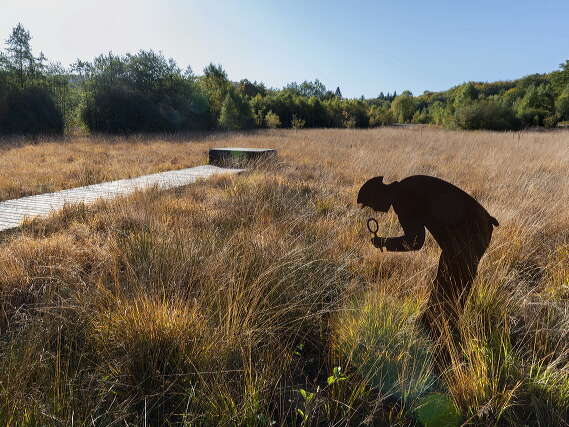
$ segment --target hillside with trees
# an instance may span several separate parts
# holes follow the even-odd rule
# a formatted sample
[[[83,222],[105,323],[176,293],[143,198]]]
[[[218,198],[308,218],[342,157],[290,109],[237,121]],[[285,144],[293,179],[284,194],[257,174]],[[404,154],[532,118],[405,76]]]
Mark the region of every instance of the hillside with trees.
[[[116,133],[171,132],[214,129],[239,130],[258,128],[362,128],[384,126],[400,123],[428,124],[457,129],[517,130],[536,126],[552,128],[569,121],[569,59],[560,65],[560,69],[546,74],[534,74],[516,80],[487,83],[481,82],[467,82],[442,92],[426,92],[417,96],[408,91],[384,95],[383,91],[374,99],[350,99],[342,96],[341,88],[330,90],[319,80],[289,83],[281,89],[267,88],[264,84],[247,80],[232,83],[221,65],[210,64],[197,76],[190,67],[183,69],[172,59],[151,50],[125,55],[103,54],[90,61],[78,60],[67,69],[58,63],[49,62],[43,53],[34,56],[31,46],[31,34],[19,23],[6,41],[4,51],[0,52],[0,134],[58,134],[82,127],[94,133]]]

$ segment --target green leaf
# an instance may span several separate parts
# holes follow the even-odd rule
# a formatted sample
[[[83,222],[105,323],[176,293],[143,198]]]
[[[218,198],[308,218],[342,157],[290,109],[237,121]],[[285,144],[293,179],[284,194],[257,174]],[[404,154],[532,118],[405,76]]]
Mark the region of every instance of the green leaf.
[[[433,393],[424,397],[419,408],[415,411],[417,418],[424,427],[454,427],[460,425],[462,417],[455,405],[448,395],[440,393]]]

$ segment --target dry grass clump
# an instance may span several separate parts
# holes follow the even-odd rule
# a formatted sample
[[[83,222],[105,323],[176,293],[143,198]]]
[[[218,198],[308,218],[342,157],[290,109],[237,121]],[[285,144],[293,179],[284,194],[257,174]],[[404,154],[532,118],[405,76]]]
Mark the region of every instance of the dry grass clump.
[[[312,376],[318,376],[326,342],[326,317],[342,298],[341,290],[354,276],[345,269],[350,255],[332,256],[335,241],[322,245],[310,230],[316,215],[310,201],[318,186],[272,177],[265,171],[238,178],[219,178],[167,194],[151,191],[113,202],[102,202],[92,208],[70,208],[45,221],[32,221],[1,250],[6,325],[10,340],[3,350],[13,364],[37,366],[28,389],[38,391],[21,396],[22,383],[12,376],[5,381],[3,416],[19,421],[18,413],[38,420],[47,413],[59,419],[98,417],[105,420],[121,418],[133,422],[168,420],[227,420],[272,416],[270,405],[285,405],[295,382],[308,365]],[[310,363],[293,355],[300,344],[314,357]],[[15,287],[31,296],[25,304],[14,303]],[[54,375],[65,375],[56,380],[65,384],[67,391],[53,390]],[[75,387],[98,397],[81,402]],[[294,228],[287,227],[293,214],[302,210]],[[27,266],[22,270],[3,268],[14,265]],[[65,373],[55,368],[64,359]],[[89,244],[81,241],[85,235],[93,236]],[[290,409],[279,415],[285,418],[295,411]],[[38,248],[46,250],[37,258]],[[59,243],[67,242],[64,251]],[[4,369],[16,370],[12,364]]]
[[[29,221],[19,233],[5,236],[0,246],[0,334],[0,419],[7,424],[157,424],[344,424],[435,425],[447,422],[475,425],[565,425],[569,416],[569,281],[568,150],[563,133],[530,134],[463,133],[421,129],[273,131],[227,136],[227,140],[202,144],[272,146],[279,149],[281,164],[260,166],[240,176],[219,177],[167,192],[152,190],[89,206],[69,207],[47,219]],[[384,174],[387,181],[422,172],[450,180],[476,196],[500,222],[461,321],[461,341],[431,343],[416,323],[427,296],[440,251],[431,237],[420,253],[382,254],[371,247],[365,225],[366,214],[355,207],[356,190],[368,177]],[[434,346],[448,346],[454,365],[438,376],[431,367]],[[395,215],[378,217],[385,235],[399,233]]]

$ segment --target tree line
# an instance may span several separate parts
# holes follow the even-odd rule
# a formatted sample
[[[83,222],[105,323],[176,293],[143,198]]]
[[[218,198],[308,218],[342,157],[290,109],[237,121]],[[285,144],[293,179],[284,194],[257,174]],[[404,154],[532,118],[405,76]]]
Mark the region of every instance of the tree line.
[[[267,88],[264,84],[244,79],[238,82],[231,82],[221,65],[210,64],[197,76],[191,68],[181,69],[174,60],[152,50],[123,55],[103,54],[90,61],[78,60],[69,67],[48,61],[43,53],[34,57],[31,47],[31,34],[19,23],[13,30],[0,54],[0,134],[61,134],[67,129],[86,127],[89,131],[107,133],[172,132],[192,130],[325,127],[338,128],[360,128],[386,126],[398,123],[433,124],[449,128],[470,129],[513,130],[533,126],[552,127],[569,120],[569,60],[562,64],[559,70],[544,74],[535,74],[517,80],[490,83],[468,82],[442,92],[427,92],[417,96],[408,91],[384,95],[383,91],[374,99],[351,99],[343,97],[340,88],[329,90],[319,80],[288,84],[281,89]]]

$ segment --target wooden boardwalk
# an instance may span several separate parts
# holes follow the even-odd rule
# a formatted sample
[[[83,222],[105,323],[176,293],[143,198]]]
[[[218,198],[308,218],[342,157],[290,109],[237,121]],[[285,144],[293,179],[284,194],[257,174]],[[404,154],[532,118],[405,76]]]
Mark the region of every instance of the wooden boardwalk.
[[[244,169],[232,169],[222,168],[210,165],[205,165],[196,167],[153,174],[130,179],[125,179],[43,194],[0,202],[0,231],[8,230],[19,227],[25,218],[37,216],[45,216],[60,209],[66,204],[90,203],[102,198],[110,198],[131,193],[137,190],[156,186],[163,189],[183,186],[194,182],[200,178],[206,178],[218,174],[232,174],[242,172]]]

